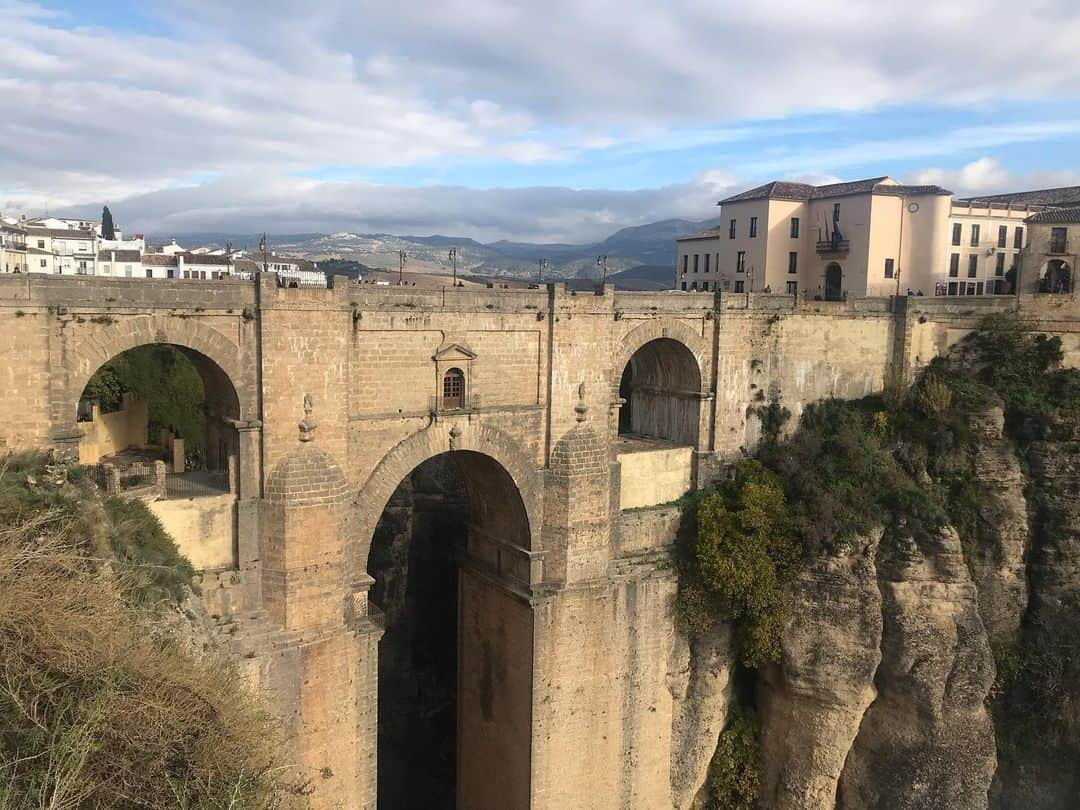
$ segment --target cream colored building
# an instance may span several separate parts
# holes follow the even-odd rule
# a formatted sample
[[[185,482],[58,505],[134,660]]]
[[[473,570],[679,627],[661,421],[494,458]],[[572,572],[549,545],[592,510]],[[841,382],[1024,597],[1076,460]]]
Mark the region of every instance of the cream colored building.
[[[775,181],[722,200],[721,225],[677,240],[676,288],[691,291],[767,291],[825,300],[840,300],[849,296],[880,296],[905,293],[928,295],[987,295],[1012,293],[1015,275],[1027,238],[1025,220],[1036,213],[1059,207],[1074,199],[1080,207],[1080,188],[1045,190],[954,201],[950,192],[936,185],[904,185],[887,176],[821,186]]]

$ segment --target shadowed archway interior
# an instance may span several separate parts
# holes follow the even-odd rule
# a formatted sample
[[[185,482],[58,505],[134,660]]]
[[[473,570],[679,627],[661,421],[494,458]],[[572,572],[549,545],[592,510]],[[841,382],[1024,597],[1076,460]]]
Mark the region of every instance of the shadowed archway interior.
[[[635,352],[622,373],[619,391],[620,398],[626,401],[619,411],[619,434],[664,439],[679,445],[695,446],[698,438],[701,377],[698,363],[692,352],[682,343],[670,338],[659,338],[648,342]]]
[[[385,630],[379,649],[378,696],[378,810],[469,807],[516,806],[511,796],[528,799],[528,740],[519,734],[530,709],[511,672],[513,636],[530,636],[528,625],[512,623],[512,611],[491,612],[492,601],[500,598],[488,582],[464,569],[484,570],[483,550],[506,545],[529,548],[530,534],[524,505],[512,478],[496,461],[481,453],[462,450],[439,454],[415,467],[394,491],[375,529],[368,560],[368,572],[375,580],[370,600],[382,614]]]

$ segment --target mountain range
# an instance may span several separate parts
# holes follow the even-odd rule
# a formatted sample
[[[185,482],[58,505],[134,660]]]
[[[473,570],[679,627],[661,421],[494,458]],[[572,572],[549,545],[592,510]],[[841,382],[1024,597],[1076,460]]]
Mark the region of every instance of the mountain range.
[[[447,235],[422,236],[341,232],[330,234],[314,233],[270,235],[270,248],[277,253],[319,260],[338,259],[358,262],[368,268],[398,270],[400,250],[406,252],[406,269],[416,272],[446,274],[452,271],[449,250],[456,247],[459,273],[488,278],[536,279],[541,259],[545,260],[544,279],[599,279],[603,271],[597,258],[606,254],[608,274],[621,285],[640,289],[669,287],[675,260],[675,239],[717,224],[718,220],[696,221],[669,219],[620,229],[602,241],[584,244],[534,243],[502,240],[489,243]],[[231,243],[234,249],[257,250],[260,235],[216,233],[150,235],[151,242],[166,242],[173,239],[185,246],[222,246]]]

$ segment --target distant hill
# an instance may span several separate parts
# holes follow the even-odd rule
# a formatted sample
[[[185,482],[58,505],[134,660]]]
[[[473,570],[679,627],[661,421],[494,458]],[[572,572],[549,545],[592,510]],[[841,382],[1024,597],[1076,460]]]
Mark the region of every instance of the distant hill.
[[[640,265],[615,274],[612,278],[618,288],[632,290],[654,290],[671,289],[674,279],[674,271],[673,266],[663,265]]]
[[[311,258],[327,270],[353,275],[374,269],[397,270],[400,252],[405,251],[407,268],[423,273],[450,273],[449,247],[457,247],[458,272],[493,279],[535,280],[541,259],[545,260],[544,280],[598,281],[602,273],[596,257],[606,253],[609,276],[626,289],[660,289],[670,287],[675,259],[675,239],[717,224],[718,220],[696,221],[670,219],[618,230],[600,242],[581,244],[516,242],[504,240],[484,244],[470,238],[439,234],[424,236],[341,232],[330,234],[271,234],[268,239],[271,249],[282,254]],[[183,246],[223,246],[230,242],[235,249],[257,250],[260,234],[192,233],[188,234],[148,234],[151,243],[167,243],[174,238]]]

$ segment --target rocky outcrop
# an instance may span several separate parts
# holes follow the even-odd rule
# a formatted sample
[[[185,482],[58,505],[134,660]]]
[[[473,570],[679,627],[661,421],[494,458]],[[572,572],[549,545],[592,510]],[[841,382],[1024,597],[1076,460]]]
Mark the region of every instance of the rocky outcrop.
[[[1024,624],[1019,663],[1024,666],[1017,677],[1021,680],[1005,693],[1005,707],[999,707],[998,718],[1006,741],[990,804],[996,810],[1073,810],[1080,793],[1080,667],[1076,663],[1076,650],[1080,648],[1080,414],[1059,412],[1050,417],[1046,440],[1036,442],[1030,447],[1032,540],[1029,558],[1030,605]]]
[[[782,636],[782,662],[764,669],[759,684],[758,708],[762,723],[762,783],[760,806],[774,810],[832,810],[835,806],[838,779],[865,712],[875,697],[874,676],[881,657],[882,614],[875,562],[881,532],[854,543],[840,555],[824,558],[797,577],[788,589],[789,617]]]
[[[1050,419],[1049,432],[1052,440],[1034,443],[1029,454],[1032,475],[1036,482],[1038,494],[1034,505],[1039,526],[1039,540],[1031,561],[1034,593],[1033,610],[1037,612],[1046,607],[1056,608],[1073,603],[1080,597],[1080,414],[1059,414]]]
[[[977,595],[962,554],[958,536],[950,528],[919,543],[909,536],[885,536],[879,549],[877,567],[883,615],[882,658],[876,677],[878,696],[865,715],[840,779],[837,807],[846,810],[972,810],[987,807],[987,793],[996,765],[993,729],[985,702],[994,678],[993,660],[985,629],[978,611]]]
[[[980,437],[974,458],[975,475],[979,491],[977,535],[968,556],[979,598],[979,611],[992,644],[999,648],[1012,643],[1018,633],[1028,600],[1028,590],[1025,557],[1029,540],[1028,504],[1024,496],[1025,481],[1013,443],[1003,437],[1004,416],[1000,407],[993,407],[978,415],[972,425]]]
[[[677,633],[668,672],[668,688],[673,700],[671,771],[672,805],[677,810],[690,808],[705,782],[719,736],[726,722],[731,694],[731,677],[734,666],[731,628],[726,624],[719,624],[710,632],[690,642],[682,633]]]

